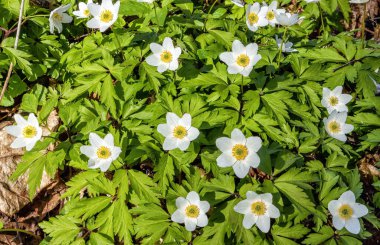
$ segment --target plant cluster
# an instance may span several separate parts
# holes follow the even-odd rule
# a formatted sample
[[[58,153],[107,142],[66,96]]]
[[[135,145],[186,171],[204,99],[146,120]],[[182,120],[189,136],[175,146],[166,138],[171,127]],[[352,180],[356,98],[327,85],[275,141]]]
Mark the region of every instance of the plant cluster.
[[[380,98],[376,97],[380,51],[380,45],[371,40],[352,38],[355,31],[345,31],[342,22],[350,19],[350,5],[348,0],[264,1],[240,0],[207,2],[186,0],[115,0],[81,2],[64,0],[48,9],[26,3],[19,42],[12,34],[16,28],[20,1],[0,0],[2,42],[0,52],[0,79],[5,80],[9,66],[15,66],[0,105],[11,108],[16,124],[4,129],[16,138],[10,147],[26,147],[26,151],[11,180],[27,173],[30,200],[35,196],[44,172],[64,180],[67,188],[62,197],[66,202],[59,214],[39,224],[46,236],[41,244],[159,244],[163,243],[222,244],[360,244],[380,227],[376,212],[380,205],[380,193],[362,195],[365,189],[379,190],[378,176],[361,176],[357,161],[369,152],[377,152],[380,139]],[[42,128],[52,110],[58,113],[60,124],[57,130],[43,136]]]

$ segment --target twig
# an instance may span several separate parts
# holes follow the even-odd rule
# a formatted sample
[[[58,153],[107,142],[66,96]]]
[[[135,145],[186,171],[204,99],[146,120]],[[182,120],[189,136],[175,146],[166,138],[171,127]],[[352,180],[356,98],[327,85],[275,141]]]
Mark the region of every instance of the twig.
[[[33,237],[39,241],[42,239],[40,237],[36,235],[31,232],[25,230],[19,229],[0,229],[0,232],[19,232],[24,233]]]
[[[18,21],[16,36],[14,47],[16,49],[17,49],[19,40],[20,33],[22,22],[22,20],[24,9],[25,0],[22,0],[20,7],[20,9]],[[8,85],[13,68],[14,65],[13,62],[11,62],[4,85],[1,92],[0,97],[0,103],[1,103]]]

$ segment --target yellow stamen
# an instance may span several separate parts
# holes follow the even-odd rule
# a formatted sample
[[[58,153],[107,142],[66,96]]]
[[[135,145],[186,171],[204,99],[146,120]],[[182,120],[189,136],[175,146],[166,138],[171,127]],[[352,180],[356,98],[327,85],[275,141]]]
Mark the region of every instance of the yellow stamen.
[[[338,104],[339,102],[338,98],[336,96],[332,96],[330,97],[329,98],[329,102],[331,106],[334,106]]]
[[[338,211],[339,216],[343,219],[347,220],[351,218],[353,214],[353,210],[351,206],[347,204],[345,204],[341,206]]]
[[[236,61],[239,66],[246,67],[248,66],[250,62],[250,59],[246,54],[242,54],[238,56]]]
[[[173,135],[175,138],[182,139],[188,135],[186,128],[180,125],[176,126],[173,130]]]
[[[273,20],[275,17],[274,13],[272,12],[274,11],[268,11],[266,17],[268,20]]]
[[[169,63],[171,62],[173,58],[172,53],[166,50],[162,52],[160,56],[161,61],[166,62],[164,63]]]
[[[24,127],[22,131],[23,137],[26,138],[32,138],[36,136],[37,134],[37,129],[33,126],[29,125],[25,127]]]
[[[197,218],[199,215],[200,211],[198,207],[199,206],[194,205],[190,205],[186,207],[185,212],[186,216],[192,218]]]
[[[233,157],[235,157],[236,160],[243,160],[247,157],[248,153],[248,150],[246,146],[241,144],[237,144],[235,145],[234,145],[232,149],[232,153]]]
[[[52,17],[53,19],[57,21],[62,22],[63,19],[62,15],[58,13],[54,13]]]
[[[90,14],[90,13],[89,9],[85,9],[83,12],[84,15],[88,17]]]
[[[100,21],[107,23],[110,23],[108,22],[112,21],[113,17],[113,13],[109,10],[103,10],[100,15]]]
[[[109,148],[104,146],[100,146],[102,147],[99,147],[96,153],[98,157],[98,158],[103,159],[107,159],[111,156],[111,152]]]
[[[266,213],[267,209],[267,208],[264,202],[260,201],[258,201],[251,204],[251,212],[256,215],[259,216],[264,215]]]
[[[259,20],[259,18],[257,14],[253,12],[251,12],[248,16],[248,21],[250,24],[251,25],[256,24]]]
[[[339,123],[336,121],[331,121],[328,123],[328,127],[329,131],[335,134],[341,132],[341,127],[340,123]]]

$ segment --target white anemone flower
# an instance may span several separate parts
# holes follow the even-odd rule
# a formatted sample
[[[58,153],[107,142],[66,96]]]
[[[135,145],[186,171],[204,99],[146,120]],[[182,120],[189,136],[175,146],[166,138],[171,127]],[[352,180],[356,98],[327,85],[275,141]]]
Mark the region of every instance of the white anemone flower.
[[[260,159],[257,153],[262,146],[262,142],[261,138],[257,137],[250,137],[246,138],[240,130],[235,128],[231,134],[231,138],[223,137],[217,139],[216,144],[217,148],[223,153],[217,158],[217,165],[220,167],[228,167],[232,166],[236,176],[240,178],[244,178],[248,174],[250,167],[257,168],[260,162]]]
[[[340,230],[344,227],[350,232],[357,235],[360,231],[360,227],[359,218],[368,214],[368,208],[364,205],[356,202],[355,194],[351,191],[347,191],[342,194],[338,200],[333,200],[328,203],[328,207],[329,211],[333,217],[333,224],[336,229]]]
[[[282,39],[278,38],[276,34],[275,36],[276,42],[279,49],[281,48],[281,42],[282,44],[282,52],[295,52],[298,50],[296,49],[292,49],[293,43],[291,42],[282,43]]]
[[[323,120],[325,127],[325,129],[330,136],[338,140],[345,142],[347,139],[346,134],[351,132],[355,128],[350,124],[346,124],[347,112],[338,112],[334,110],[329,116],[328,118],[324,118]]]
[[[245,3],[245,1],[243,0],[232,0],[232,3],[239,7],[244,7]]]
[[[70,8],[71,4],[66,4],[68,5],[61,6],[51,11],[49,19],[50,29],[51,34],[55,33],[54,32],[54,28],[57,28],[59,34],[60,33],[61,33],[63,29],[62,23],[68,23],[72,22],[73,18],[66,13],[65,12]]]
[[[90,17],[91,14],[89,8],[88,9],[88,4],[92,4],[93,2],[92,0],[88,0],[87,4],[83,2],[79,2],[78,6],[79,10],[75,11],[73,11],[73,14],[79,18],[86,18]]]
[[[298,18],[298,14],[284,13],[275,13],[275,16],[278,23],[279,24],[283,26],[291,26],[299,22],[300,20],[300,18]]]
[[[341,86],[337,86],[331,92],[331,90],[327,88],[323,88],[323,99],[322,97],[321,103],[327,110],[329,114],[334,110],[338,112],[343,112],[348,111],[348,109],[346,105],[352,98],[352,96],[348,94],[342,94],[343,87]]]
[[[349,3],[354,4],[361,4],[369,2],[369,0],[350,0]]]
[[[258,50],[258,46],[256,43],[252,43],[245,46],[239,41],[235,40],[232,45],[232,52],[223,52],[219,57],[222,61],[228,65],[228,70],[227,70],[229,74],[241,74],[244,76],[248,76],[252,70],[254,65],[261,59],[261,55],[257,54]]]
[[[112,162],[117,159],[121,152],[121,148],[114,145],[114,138],[112,134],[107,134],[104,139],[100,138],[96,133],[90,133],[89,138],[90,146],[80,146],[80,152],[85,155],[89,158],[88,167],[92,169],[100,168],[101,171],[104,172],[108,170]]]
[[[91,3],[87,5],[93,18],[86,23],[87,28],[99,29],[101,33],[102,32],[106,30],[111,26],[112,26],[117,19],[120,5],[120,1],[118,1],[114,4],[113,5],[112,0],[103,0],[101,4],[102,5]]]
[[[252,191],[248,191],[246,194],[247,199],[241,201],[234,207],[234,211],[244,215],[243,224],[244,228],[249,229],[255,224],[262,232],[267,233],[270,228],[270,218],[278,218],[280,215],[279,209],[272,204],[272,194],[268,193],[258,194]]]
[[[260,7],[260,4],[256,2],[253,5],[249,4],[246,11],[246,21],[248,28],[252,31],[257,31],[259,27],[262,27],[268,25],[268,21],[266,17],[267,14],[268,6],[264,6]]]
[[[157,71],[161,73],[167,70],[169,70],[173,71],[177,69],[178,69],[179,63],[178,64],[178,59],[181,54],[181,48],[179,47],[174,47],[172,39],[168,37],[167,36],[164,40],[162,45],[156,43],[152,43],[150,44],[150,48],[153,53],[153,54],[147,57],[146,60],[147,63],[152,66],[157,66]]]
[[[167,124],[159,124],[157,129],[159,133],[161,133],[165,138],[163,145],[163,149],[167,151],[168,150],[172,150],[178,147],[181,151],[185,151],[189,146],[191,141],[195,140],[199,135],[199,130],[196,128],[191,126],[191,115],[187,113],[184,114],[182,118],[178,117],[175,113],[169,112],[166,114],[166,118]]]
[[[194,231],[197,227],[195,226],[204,227],[208,224],[208,218],[206,214],[210,208],[209,202],[205,201],[200,201],[200,198],[197,192],[192,191],[188,193],[187,198],[181,197],[176,198],[176,205],[178,209],[171,215],[171,220],[178,223],[184,223],[186,230],[190,231]]]
[[[17,148],[26,147],[26,150],[29,151],[35,146],[36,142],[40,140],[42,135],[42,130],[35,115],[32,113],[30,113],[26,121],[21,115],[17,114],[13,115],[17,125],[12,126],[8,126],[4,128],[5,131],[16,138],[9,147],[13,148]]]
[[[277,20],[275,16],[275,14],[285,13],[285,9],[277,9],[277,1],[273,1],[268,7],[267,9],[266,18],[268,21],[269,25],[274,26],[276,25],[274,24],[278,24]]]

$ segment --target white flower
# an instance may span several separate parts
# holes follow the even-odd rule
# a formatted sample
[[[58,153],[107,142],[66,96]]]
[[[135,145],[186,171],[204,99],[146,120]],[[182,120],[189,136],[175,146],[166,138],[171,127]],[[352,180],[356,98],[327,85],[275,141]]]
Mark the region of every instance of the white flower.
[[[156,0],[137,0],[137,2],[142,2],[149,3],[149,4],[154,2]]]
[[[327,110],[329,114],[334,110],[338,111],[336,112],[341,112],[348,111],[348,109],[346,105],[352,98],[352,96],[348,94],[342,94],[343,87],[342,86],[338,86],[332,90],[332,91],[327,88],[323,88],[323,97],[321,101],[321,103]]]
[[[88,6],[88,5],[93,3],[92,0],[88,0],[88,3],[86,4],[83,2],[81,2],[77,5],[79,6],[79,10],[75,11],[73,11],[73,14],[79,18],[88,18],[90,15],[91,14],[89,9]]]
[[[216,146],[222,153],[217,159],[217,165],[220,167],[228,167],[232,166],[236,175],[240,178],[244,178],[248,174],[250,167],[257,168],[260,162],[260,159],[257,152],[262,146],[262,140],[258,137],[250,137],[246,139],[243,133],[238,129],[234,129],[231,134],[231,139],[226,137],[221,137],[216,140]]]
[[[293,43],[291,42],[287,42],[282,44],[282,52],[295,52],[298,50],[296,49],[292,49]],[[278,38],[276,34],[275,36],[276,42],[279,49],[281,48],[282,39]]]
[[[278,23],[279,24],[283,26],[291,26],[297,23],[300,19],[298,18],[298,14],[282,13],[275,13],[275,16]]]
[[[117,19],[120,5],[120,1],[118,1],[114,4],[113,5],[112,0],[103,0],[101,4],[101,5],[90,3],[87,5],[93,18],[86,23],[86,27],[98,29],[102,32],[103,32],[109,28]]]
[[[248,198],[238,203],[234,208],[234,211],[244,215],[243,224],[244,228],[249,229],[255,224],[262,232],[267,233],[270,227],[270,218],[278,218],[280,215],[279,209],[272,204],[272,194],[268,193],[258,194],[252,191],[248,191],[246,194],[247,197]]]
[[[319,2],[321,0],[305,0],[306,4],[307,3]]]
[[[328,118],[324,118],[323,120],[325,127],[325,129],[330,136],[341,141],[346,142],[347,138],[345,134],[350,133],[354,129],[353,125],[345,123],[347,116],[347,112],[340,112],[340,113],[334,110],[329,116]]]
[[[171,150],[177,148],[184,152],[189,146],[191,141],[195,140],[199,135],[199,130],[196,128],[191,126],[191,115],[187,113],[184,114],[182,118],[180,118],[174,113],[169,112],[166,114],[166,118],[167,124],[159,124],[157,129],[159,133],[161,133],[165,138],[163,145],[163,150]]]
[[[356,199],[354,193],[351,191],[347,191],[342,194],[338,200],[333,200],[328,203],[328,207],[329,211],[333,217],[333,224],[336,229],[340,230],[344,227],[350,232],[357,235],[360,231],[360,227],[359,218],[366,215],[368,212],[368,208],[364,205],[356,203]]]
[[[183,197],[178,197],[176,200],[176,205],[178,209],[171,215],[171,220],[178,223],[185,223],[185,229],[189,231],[193,231],[197,228],[195,226],[204,227],[208,224],[208,218],[206,214],[210,208],[210,204],[206,201],[200,201],[199,195],[196,192],[192,191],[188,193],[186,199]]]
[[[10,134],[16,138],[9,147],[14,148],[20,148],[25,146],[27,151],[29,151],[33,148],[37,141],[41,139],[42,134],[42,130],[35,115],[32,113],[30,113],[26,121],[21,115],[17,114],[14,115],[14,118],[17,124],[18,125],[12,126],[8,126],[3,129],[9,134]]]
[[[246,21],[248,28],[252,31],[256,31],[260,27],[262,27],[268,25],[268,21],[266,18],[266,16],[268,8],[269,7],[265,6],[260,7],[260,4],[256,2],[253,5],[249,4],[247,9],[246,12]]]
[[[103,172],[107,171],[113,161],[116,160],[121,152],[121,148],[114,145],[114,139],[112,134],[107,134],[104,139],[100,138],[96,133],[90,133],[89,138],[90,146],[81,146],[80,149],[81,153],[89,157],[88,166],[89,168],[94,169],[99,168]]]
[[[353,4],[360,4],[369,2],[369,0],[350,0],[349,2]]]
[[[150,65],[155,66],[157,66],[157,71],[161,73],[169,69],[169,70],[173,71],[177,69],[179,64],[178,63],[178,59],[181,54],[181,48],[179,47],[174,48],[174,46],[171,38],[167,37],[163,40],[163,45],[162,45],[155,43],[151,43],[150,45],[150,49],[154,53],[146,58],[146,62]]]
[[[246,47],[239,41],[235,40],[232,45],[232,52],[223,52],[219,57],[222,61],[228,65],[228,73],[233,74],[241,74],[244,76],[248,76],[252,70],[254,65],[261,59],[261,55],[257,54],[258,50],[258,45],[255,43],[248,44]]]
[[[233,4],[234,4],[239,7],[244,7],[245,3],[245,1],[243,0],[231,0]]]
[[[285,13],[285,10],[283,9],[277,9],[277,1],[273,1],[268,7],[267,9],[266,18],[271,26],[275,26],[275,24],[278,24],[277,20],[275,16],[275,14]],[[266,5],[265,2],[264,4]]]
[[[62,23],[71,23],[73,18],[66,13],[63,12],[67,11],[70,8],[71,4],[66,4],[68,5],[61,6],[51,11],[49,19],[50,27],[50,31],[53,35],[54,31],[54,28],[57,28],[59,33],[61,33],[63,28]]]

